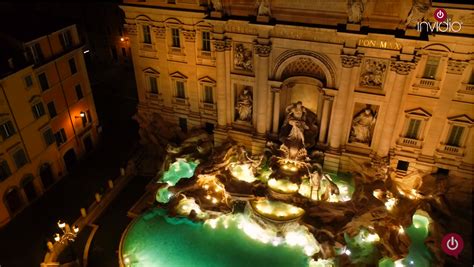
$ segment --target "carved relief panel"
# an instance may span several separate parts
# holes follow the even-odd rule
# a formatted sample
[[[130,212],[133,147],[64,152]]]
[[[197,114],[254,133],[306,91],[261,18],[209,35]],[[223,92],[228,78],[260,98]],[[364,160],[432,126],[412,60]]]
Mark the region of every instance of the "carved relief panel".
[[[240,71],[242,72],[253,73],[253,55],[252,46],[251,44],[243,43],[235,43],[234,45],[233,56],[233,62],[234,70]]]
[[[365,58],[362,65],[361,70],[359,81],[359,85],[362,87],[372,89],[383,89],[384,82],[389,65],[389,61],[380,59],[370,58]]]

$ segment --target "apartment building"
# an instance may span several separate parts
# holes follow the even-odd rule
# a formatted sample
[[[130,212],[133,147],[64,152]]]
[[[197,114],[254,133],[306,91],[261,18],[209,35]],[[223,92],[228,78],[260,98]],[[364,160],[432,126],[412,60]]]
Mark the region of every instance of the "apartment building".
[[[83,54],[84,50],[75,25],[43,18],[36,20],[30,18],[34,23],[27,25],[19,24],[0,30],[0,39],[2,50],[0,69],[0,190],[0,228],[6,224],[25,207],[40,196],[73,168],[81,157],[93,150],[98,142],[100,129]]]

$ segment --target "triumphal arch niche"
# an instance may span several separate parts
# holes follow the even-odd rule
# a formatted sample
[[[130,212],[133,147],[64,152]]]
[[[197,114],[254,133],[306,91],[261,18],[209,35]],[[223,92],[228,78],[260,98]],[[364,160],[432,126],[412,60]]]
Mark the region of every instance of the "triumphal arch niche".
[[[274,93],[273,114],[273,124],[272,131],[274,135],[278,135],[280,140],[285,136],[291,135],[292,126],[291,123],[294,116],[304,116],[305,125],[301,126],[301,130],[304,130],[304,143],[306,147],[312,147],[319,144],[325,144],[327,136],[331,107],[332,97],[325,94],[325,88],[333,88],[335,81],[335,67],[331,60],[324,54],[303,50],[293,50],[284,53],[277,58],[275,66],[272,73],[273,80],[278,82],[271,86]]]

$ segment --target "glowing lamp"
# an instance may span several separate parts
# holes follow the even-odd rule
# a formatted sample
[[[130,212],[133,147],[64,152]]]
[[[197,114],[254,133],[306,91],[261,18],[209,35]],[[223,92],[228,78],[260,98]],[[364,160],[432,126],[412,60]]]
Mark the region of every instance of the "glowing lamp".
[[[72,228],[74,232],[74,233],[78,233],[79,231],[79,227],[75,225],[73,225]]]
[[[65,223],[60,220],[59,220],[57,224],[59,228],[63,229],[66,225]]]
[[[125,40],[124,36],[123,38],[122,36],[120,39],[121,42],[124,42]]]
[[[57,242],[61,241],[60,240],[60,236],[57,232],[54,237],[54,240]]]

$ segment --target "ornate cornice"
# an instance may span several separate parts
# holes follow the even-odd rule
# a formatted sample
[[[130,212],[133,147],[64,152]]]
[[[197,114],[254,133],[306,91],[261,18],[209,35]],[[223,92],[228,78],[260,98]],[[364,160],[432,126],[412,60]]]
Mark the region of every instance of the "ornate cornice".
[[[137,33],[137,28],[136,24],[125,24],[124,27],[127,34],[128,35],[136,35]]]
[[[254,46],[256,54],[260,56],[261,57],[268,57],[270,55],[271,49],[271,45],[267,44],[255,44]]]
[[[182,30],[185,41],[192,42],[196,41],[195,40],[195,38],[196,32],[193,30]]]
[[[410,73],[411,70],[415,69],[416,64],[411,62],[397,61],[392,61],[390,65],[390,69],[398,74],[402,75],[406,75]]]
[[[166,29],[165,27],[161,27],[157,26],[159,27],[154,27],[153,30],[155,32],[156,36],[156,38],[165,39],[166,35]]]
[[[226,41],[224,40],[214,40],[214,46],[216,51],[219,52],[223,52],[225,49],[226,45]]]
[[[447,73],[451,74],[455,74],[460,75],[462,74],[464,70],[468,65],[466,62],[459,60],[449,59],[448,62]]]
[[[356,66],[360,66],[361,60],[361,56],[345,55],[341,55],[341,59],[342,65],[344,68],[351,68]]]

